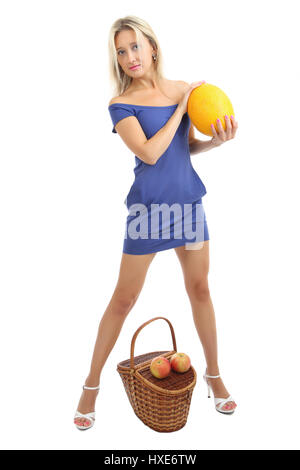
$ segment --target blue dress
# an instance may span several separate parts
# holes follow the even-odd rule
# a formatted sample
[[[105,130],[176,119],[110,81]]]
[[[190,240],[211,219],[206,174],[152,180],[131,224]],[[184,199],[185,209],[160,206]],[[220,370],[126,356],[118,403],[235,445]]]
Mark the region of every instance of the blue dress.
[[[209,240],[206,218],[201,198],[206,194],[206,188],[191,163],[188,139],[188,135],[191,122],[189,116],[185,113],[169,146],[154,165],[148,164],[136,156],[134,169],[135,179],[124,202],[128,210],[123,247],[123,253],[139,255],[152,253],[188,244]],[[112,103],[108,108],[114,126],[112,132],[116,133],[115,124],[128,116],[136,116],[148,140],[165,125],[175,111],[178,104],[166,106],[148,106],[118,103]]]

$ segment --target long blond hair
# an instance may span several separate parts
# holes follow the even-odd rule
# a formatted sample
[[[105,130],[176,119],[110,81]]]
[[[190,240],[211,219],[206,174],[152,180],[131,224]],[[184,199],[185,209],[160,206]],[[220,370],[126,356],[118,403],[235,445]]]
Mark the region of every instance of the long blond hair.
[[[128,88],[131,83],[132,79],[123,71],[118,62],[117,53],[115,45],[115,35],[121,31],[131,29],[136,32],[136,38],[138,43],[141,42],[141,34],[144,34],[156,51],[156,59],[154,63],[155,70],[157,74],[158,79],[163,79],[163,59],[162,54],[158,40],[150,25],[146,21],[135,16],[130,15],[116,20],[111,27],[109,34],[108,44],[109,54],[109,70],[110,80],[113,96],[121,95]]]

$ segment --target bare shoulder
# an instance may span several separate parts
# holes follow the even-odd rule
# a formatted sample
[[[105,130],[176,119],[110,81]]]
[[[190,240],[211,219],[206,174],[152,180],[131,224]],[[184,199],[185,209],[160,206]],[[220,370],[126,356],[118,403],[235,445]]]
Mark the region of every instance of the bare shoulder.
[[[109,107],[111,104],[118,103],[120,102],[120,97],[113,97],[109,102]]]
[[[170,87],[174,87],[174,91],[180,91],[180,93],[184,93],[190,85],[186,82],[181,80],[167,80],[166,84]]]
[[[180,99],[190,86],[189,83],[179,80],[174,80],[164,79],[162,82],[164,93],[176,102]],[[129,102],[136,101],[136,97],[131,96],[131,94],[128,90],[120,96],[113,97],[109,102],[109,106],[115,103],[122,103],[127,104],[129,99]]]
[[[165,83],[165,89],[166,93],[170,98],[171,96],[175,102],[179,101],[187,90],[189,86],[189,84],[183,81],[179,80],[166,80]]]
[[[122,95],[116,96],[114,97],[110,100],[109,105],[116,103],[119,103],[128,104],[128,99],[130,103],[132,99],[131,94],[132,96],[132,93],[130,87],[121,94]]]
[[[180,86],[182,93],[185,93],[188,89],[190,86],[190,84],[184,81],[180,81],[182,80],[178,81],[177,82],[179,88]]]

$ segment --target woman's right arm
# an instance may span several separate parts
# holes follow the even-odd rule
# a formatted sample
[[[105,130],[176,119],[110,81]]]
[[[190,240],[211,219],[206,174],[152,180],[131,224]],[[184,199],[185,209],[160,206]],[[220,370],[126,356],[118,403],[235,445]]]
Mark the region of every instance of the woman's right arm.
[[[171,117],[163,127],[151,138],[144,144],[146,149],[149,154],[153,156],[154,164],[155,164],[168,148],[179,126],[183,116],[187,111],[187,104],[191,91],[195,88],[201,85],[204,81],[199,82],[194,82],[188,87],[183,96],[175,111]]]
[[[192,83],[186,91],[183,96],[175,111],[166,124],[149,139],[147,139],[138,121],[135,117],[131,116],[118,122],[115,127],[118,133],[127,146],[140,158],[146,163],[154,166],[161,156],[162,156],[169,146],[179,126],[183,116],[187,110],[187,104],[191,91],[202,84],[204,81]]]
[[[144,148],[147,154],[152,156],[153,164],[154,166],[161,156],[162,156],[169,146],[179,126],[181,121],[184,114],[183,107],[178,105],[175,111],[166,124],[149,139],[144,143]]]

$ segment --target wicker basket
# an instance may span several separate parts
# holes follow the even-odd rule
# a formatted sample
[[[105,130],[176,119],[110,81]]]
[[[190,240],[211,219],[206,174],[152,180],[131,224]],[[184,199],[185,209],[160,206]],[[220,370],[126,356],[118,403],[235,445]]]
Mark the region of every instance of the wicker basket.
[[[177,351],[175,336],[173,327],[170,321],[164,317],[156,317],[141,325],[134,334],[131,343],[130,359],[120,362],[117,366],[117,370],[120,375],[130,402],[135,413],[142,422],[153,430],[160,432],[171,432],[176,431],[184,427],[187,421],[192,395],[196,382],[196,373],[192,365],[186,373],[178,373],[172,370],[168,376],[163,379],[159,379],[153,376],[150,370],[150,364],[153,358],[160,355],[170,359]],[[168,322],[171,331],[173,343],[173,351],[156,351],[134,357],[134,348],[137,335],[148,324],[158,319],[162,319]]]

